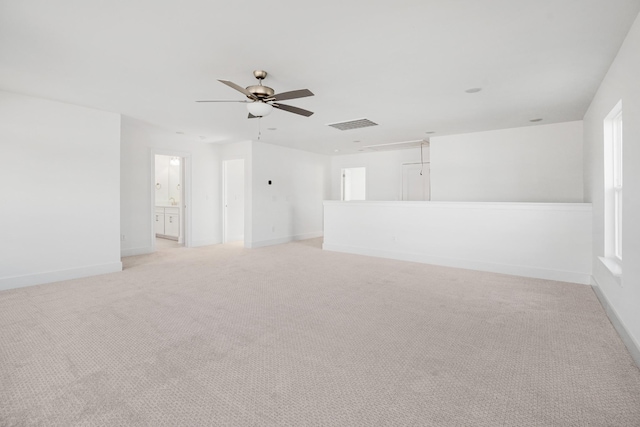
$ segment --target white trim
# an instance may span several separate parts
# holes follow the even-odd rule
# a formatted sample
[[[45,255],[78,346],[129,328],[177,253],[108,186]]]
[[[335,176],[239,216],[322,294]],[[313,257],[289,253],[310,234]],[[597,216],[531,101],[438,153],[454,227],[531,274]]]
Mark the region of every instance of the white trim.
[[[5,290],[55,282],[80,278],[122,271],[122,262],[109,263],[82,267],[24,275],[20,276],[6,277],[0,279],[0,290]]]
[[[591,276],[591,285],[605,312],[615,329],[619,335],[637,366],[640,368],[640,343],[634,339],[634,337],[628,333],[628,329],[622,319],[618,314],[614,307],[610,304],[606,296],[599,285],[595,277]]]
[[[591,275],[584,273],[555,270],[526,266],[494,263],[442,257],[406,252],[390,251],[343,245],[327,244],[323,244],[323,250],[325,250],[392,259],[466,269],[484,271],[519,276],[575,283],[589,285]]]
[[[617,284],[622,287],[622,266],[617,258],[603,257],[598,257],[599,260],[608,270]]]
[[[431,208],[450,208],[452,207],[464,209],[481,209],[485,210],[490,209],[510,210],[517,209],[524,210],[567,211],[581,211],[590,212],[592,209],[592,203],[540,203],[518,202],[466,202],[422,201],[344,201],[326,200],[322,202],[326,206],[336,205],[345,206],[372,206],[421,208],[427,206]]]

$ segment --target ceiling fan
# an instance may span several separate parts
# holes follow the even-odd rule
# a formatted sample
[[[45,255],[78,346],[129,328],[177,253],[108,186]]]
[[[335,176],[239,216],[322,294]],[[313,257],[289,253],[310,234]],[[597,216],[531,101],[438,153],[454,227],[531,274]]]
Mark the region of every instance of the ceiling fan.
[[[255,70],[253,73],[254,77],[259,80],[259,85],[254,85],[244,88],[230,81],[224,80],[218,80],[222,83],[244,94],[249,100],[203,100],[195,102],[235,102],[246,103],[249,113],[248,118],[262,117],[268,115],[274,108],[301,115],[307,117],[311,116],[313,112],[296,107],[279,103],[279,101],[306,97],[315,95],[309,90],[303,89],[276,94],[272,88],[262,85],[262,80],[266,78],[268,72],[261,70]]]

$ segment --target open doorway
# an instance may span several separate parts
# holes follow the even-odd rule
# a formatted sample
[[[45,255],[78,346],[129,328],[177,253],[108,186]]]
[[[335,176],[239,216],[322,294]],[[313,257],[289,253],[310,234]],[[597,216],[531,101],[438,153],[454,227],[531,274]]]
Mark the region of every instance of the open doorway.
[[[223,161],[223,243],[240,241],[244,242],[244,188],[245,184],[244,179],[244,159],[235,159]]]
[[[183,246],[185,242],[185,233],[184,208],[185,204],[184,189],[184,170],[185,158],[177,156],[154,154],[154,196],[153,227],[156,249],[168,249]]]

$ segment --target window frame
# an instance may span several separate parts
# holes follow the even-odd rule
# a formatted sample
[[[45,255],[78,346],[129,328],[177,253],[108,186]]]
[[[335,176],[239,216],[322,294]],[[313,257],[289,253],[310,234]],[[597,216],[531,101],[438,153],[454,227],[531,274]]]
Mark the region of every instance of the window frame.
[[[623,201],[623,123],[622,100],[619,100],[604,120],[604,258],[601,258],[603,262],[616,277],[622,276],[622,253]]]
[[[623,168],[623,132],[622,113],[621,108],[612,119],[612,168],[613,178],[612,176],[614,198],[613,203],[614,238],[613,247],[613,255],[618,261],[622,262],[622,230],[623,176],[622,170]]]

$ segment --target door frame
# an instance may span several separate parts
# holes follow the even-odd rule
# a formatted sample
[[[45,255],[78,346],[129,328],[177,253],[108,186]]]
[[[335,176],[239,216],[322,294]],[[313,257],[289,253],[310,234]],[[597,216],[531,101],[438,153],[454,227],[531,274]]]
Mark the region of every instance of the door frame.
[[[180,205],[180,211],[181,221],[180,232],[183,239],[181,243],[186,247],[191,247],[192,243],[191,226],[192,219],[191,210],[191,183],[192,173],[191,168],[192,162],[191,153],[174,150],[170,150],[155,148],[150,148],[149,153],[150,170],[149,183],[149,203],[150,235],[152,252],[156,251],[154,223],[155,209],[155,156],[158,155],[177,157],[181,158],[182,189],[182,199]]]

